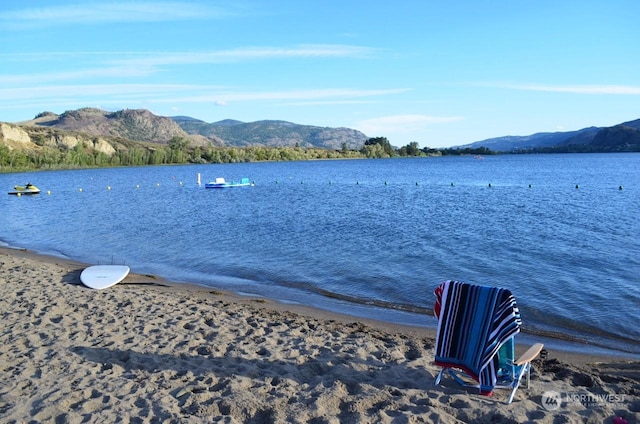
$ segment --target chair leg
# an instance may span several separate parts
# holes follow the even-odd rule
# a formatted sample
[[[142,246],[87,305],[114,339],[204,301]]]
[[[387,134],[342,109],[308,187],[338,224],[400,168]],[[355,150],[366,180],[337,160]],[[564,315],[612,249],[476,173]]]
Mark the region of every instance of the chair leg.
[[[445,369],[443,369],[445,368],[441,369],[437,377],[436,378],[434,385],[438,385],[440,383],[443,373]]]
[[[523,368],[519,371],[517,376],[514,376],[514,381],[512,382],[513,386],[513,388],[508,399],[507,404],[510,404],[515,396],[516,392],[519,387],[521,380],[524,375],[525,371],[527,374],[527,389],[529,386],[529,378],[530,364],[525,364]]]

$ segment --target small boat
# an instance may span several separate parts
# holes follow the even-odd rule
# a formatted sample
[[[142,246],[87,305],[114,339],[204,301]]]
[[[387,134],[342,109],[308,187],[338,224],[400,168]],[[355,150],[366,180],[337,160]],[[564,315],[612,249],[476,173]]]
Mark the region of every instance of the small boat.
[[[40,189],[34,185],[30,183],[25,184],[27,185],[22,186],[18,185],[14,186],[14,191],[11,191],[7,193],[10,195],[27,195],[36,194],[40,193]]]
[[[254,184],[250,182],[249,178],[241,178],[240,182],[234,181],[227,182],[224,178],[218,177],[215,181],[211,181],[205,184],[205,188],[230,188],[234,187],[253,186]]]

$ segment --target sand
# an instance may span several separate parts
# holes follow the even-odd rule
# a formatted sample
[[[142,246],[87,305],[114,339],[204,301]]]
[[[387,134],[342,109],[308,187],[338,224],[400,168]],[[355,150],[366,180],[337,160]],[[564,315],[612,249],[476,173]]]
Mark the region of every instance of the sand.
[[[487,398],[446,379],[439,387],[433,384],[439,369],[433,365],[433,331],[379,323],[256,298],[243,297],[217,290],[167,282],[153,276],[131,274],[117,286],[100,291],[85,288],[78,278],[85,265],[20,250],[0,248],[0,373],[0,422],[111,423],[267,423],[276,422],[323,423],[524,423],[592,423],[640,422],[640,363],[614,357],[586,358],[550,351],[547,361],[536,360],[529,389],[521,386],[512,404],[506,405],[507,391],[501,390]],[[556,411],[542,406],[551,391],[561,394]]]

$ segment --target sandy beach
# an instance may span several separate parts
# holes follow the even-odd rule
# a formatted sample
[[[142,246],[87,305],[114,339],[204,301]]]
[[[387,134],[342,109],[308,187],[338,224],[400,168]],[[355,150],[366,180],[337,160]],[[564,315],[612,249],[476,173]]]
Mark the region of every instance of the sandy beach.
[[[439,369],[433,365],[434,333],[430,330],[380,323],[257,298],[251,298],[202,287],[167,282],[155,276],[130,274],[122,283],[100,292],[83,287],[78,276],[86,265],[16,249],[0,248],[0,308],[2,315],[0,341],[0,421],[8,423],[37,422],[74,423],[112,422],[137,423],[272,423],[283,422],[316,423],[584,423],[640,423],[640,363],[612,357],[587,357],[549,350],[549,359],[535,361],[530,388],[521,387],[511,405],[506,405],[506,390],[487,397],[465,390],[448,378],[439,387],[433,384]],[[563,400],[554,411],[542,404],[543,394],[557,391]],[[528,346],[518,346],[519,353]]]

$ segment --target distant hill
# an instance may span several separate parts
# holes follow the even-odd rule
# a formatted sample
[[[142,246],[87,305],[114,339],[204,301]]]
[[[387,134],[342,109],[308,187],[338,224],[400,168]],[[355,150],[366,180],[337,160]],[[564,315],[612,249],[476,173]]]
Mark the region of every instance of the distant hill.
[[[39,126],[100,136],[117,137],[135,141],[167,144],[176,137],[187,140],[193,145],[236,146],[248,146],[255,145],[284,147],[288,146],[315,147],[330,149],[341,149],[344,143],[351,149],[360,149],[369,137],[358,131],[347,128],[335,128],[301,125],[283,121],[261,121],[250,123],[227,119],[219,122],[209,123],[187,116],[166,117],[158,116],[145,109],[128,109],[112,112],[94,108],[83,108],[67,111],[59,115],[52,112],[44,112],[39,114],[32,120],[19,123],[22,125]]]
[[[369,139],[366,135],[354,129],[322,127],[296,124],[286,121],[266,120],[247,123],[229,119],[211,123],[187,117],[173,117],[174,121],[186,132],[191,135],[199,135],[209,138],[221,139],[225,145],[236,146],[258,145],[269,146],[285,146],[318,147],[330,149],[341,149],[344,143],[349,149],[359,149]]]
[[[491,150],[500,152],[545,151],[579,151],[583,152],[598,151],[640,151],[640,119],[605,128],[591,127],[575,131],[547,133],[538,133],[526,136],[506,136],[481,140],[459,148],[474,148],[485,147]]]

